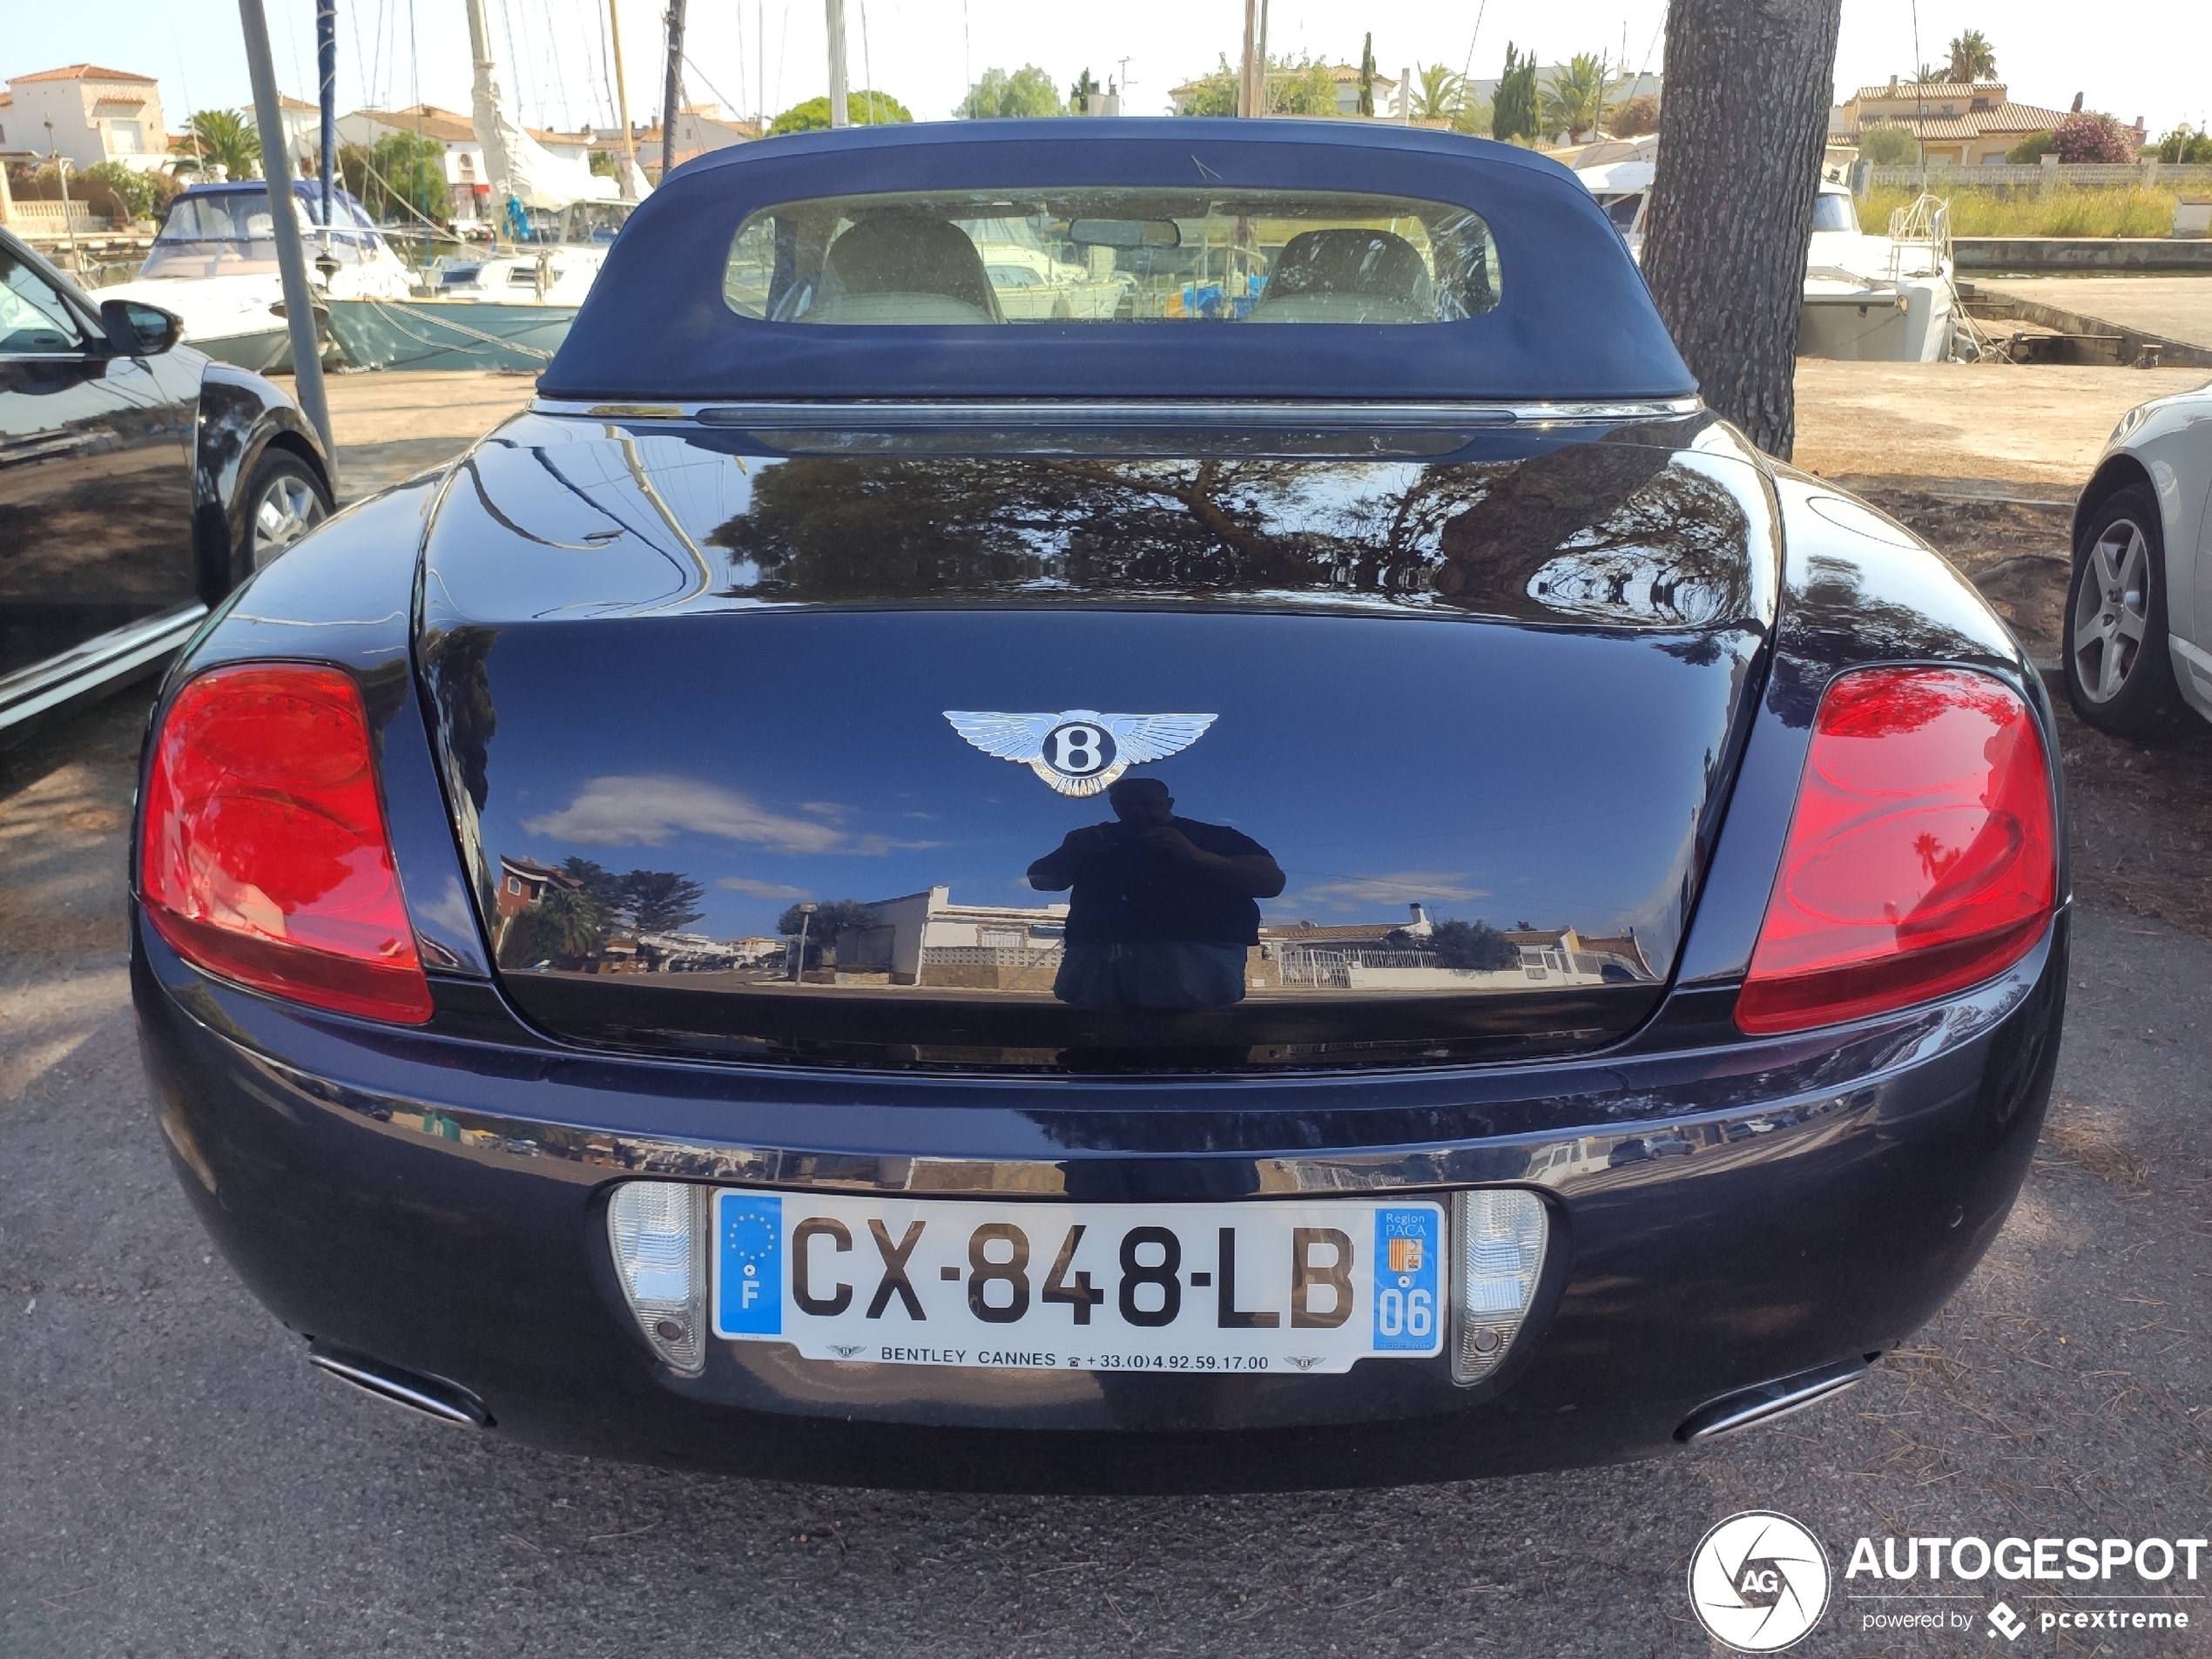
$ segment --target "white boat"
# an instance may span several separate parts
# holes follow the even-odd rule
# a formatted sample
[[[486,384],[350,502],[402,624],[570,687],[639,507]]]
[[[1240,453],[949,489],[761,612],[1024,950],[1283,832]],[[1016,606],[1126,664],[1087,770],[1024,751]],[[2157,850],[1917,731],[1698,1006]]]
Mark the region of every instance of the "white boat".
[[[1824,182],[1816,199],[1797,349],[1801,356],[1862,361],[1940,361],[1951,357],[1956,307],[1947,204],[1928,194],[1893,213],[1887,236],[1863,234],[1849,187]]]
[[[174,200],[155,243],[135,280],[100,290],[99,298],[132,299],[168,310],[183,319],[182,340],[209,355],[258,372],[289,367],[290,347],[267,186],[259,180],[193,185]],[[319,223],[320,185],[304,179],[294,184],[295,206],[319,310],[329,299],[404,299],[411,292],[412,274],[349,193],[334,188],[330,226]]]
[[[1817,186],[1800,317],[1798,355],[1830,359],[1902,361],[1943,361],[1952,355],[1956,306],[1947,205],[1927,194],[1895,213],[1885,237],[1862,233],[1851,191],[1842,184],[1823,182]],[[1656,164],[1656,146],[1649,153],[1601,159],[1575,172],[1640,261]]]

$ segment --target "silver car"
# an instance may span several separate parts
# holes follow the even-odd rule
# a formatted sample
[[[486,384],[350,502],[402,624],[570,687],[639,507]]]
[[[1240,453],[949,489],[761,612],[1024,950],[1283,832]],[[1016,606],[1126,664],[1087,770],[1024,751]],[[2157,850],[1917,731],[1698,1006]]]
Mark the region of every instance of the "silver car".
[[[2084,721],[2112,735],[2141,736],[2172,720],[2185,706],[2212,720],[2212,385],[2141,404],[2120,420],[2075,509],[2066,626],[2065,676],[2070,702]]]

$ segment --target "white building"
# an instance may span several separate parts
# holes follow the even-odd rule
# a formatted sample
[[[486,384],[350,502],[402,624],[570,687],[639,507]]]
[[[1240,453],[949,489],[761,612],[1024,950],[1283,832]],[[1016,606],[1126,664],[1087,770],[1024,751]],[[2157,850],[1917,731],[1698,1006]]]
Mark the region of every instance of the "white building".
[[[13,78],[0,109],[0,152],[28,152],[38,156],[57,153],[78,169],[112,160],[147,172],[161,169],[168,161],[168,138],[155,78],[84,63]]]
[[[485,171],[483,151],[469,117],[425,104],[391,112],[364,108],[337,118],[336,131],[340,144],[373,147],[380,139],[395,133],[417,134],[441,147],[454,218],[463,221],[492,215],[489,201],[490,184]]]
[[[835,944],[838,974],[887,974],[890,983],[1013,990],[1022,980],[1041,980],[1041,984],[1019,988],[1049,989],[1062,948],[1069,905],[1063,902],[1035,907],[961,905],[950,902],[948,886],[936,886],[917,894],[870,903],[877,926],[840,932]]]

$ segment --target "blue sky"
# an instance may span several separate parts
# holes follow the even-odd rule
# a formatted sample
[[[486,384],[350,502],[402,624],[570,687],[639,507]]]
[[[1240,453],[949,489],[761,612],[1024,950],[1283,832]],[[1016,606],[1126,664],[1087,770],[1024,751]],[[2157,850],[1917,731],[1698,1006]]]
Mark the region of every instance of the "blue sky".
[[[946,116],[984,68],[1037,63],[1064,86],[1087,66],[1099,80],[1128,75],[1132,114],[1163,111],[1167,89],[1238,51],[1243,10],[1238,0],[1126,0],[1112,7],[1041,6],[1029,0],[846,0],[853,85],[872,78],[925,118]],[[1951,36],[1977,25],[1991,37],[2015,98],[2064,107],[2077,91],[2127,123],[2143,115],[2155,134],[2183,118],[2204,125],[2212,87],[2176,25],[2193,8],[2127,4],[2086,29],[2078,6],[2024,0],[2000,8],[1928,0],[1918,8],[1919,58],[1936,61]],[[1551,60],[1588,50],[1658,70],[1663,0],[1464,0],[1451,5],[1379,0],[1358,6],[1274,0],[1271,32],[1276,50],[1356,62],[1367,30],[1384,71],[1436,60],[1494,76],[1509,38]],[[0,78],[85,59],[158,77],[172,121],[189,107],[242,106],[249,98],[236,6],[228,0],[84,0],[64,6],[24,3],[11,4],[0,48]],[[827,89],[821,0],[719,0],[690,8],[688,97],[748,112],[764,100],[772,112]],[[466,110],[470,72],[462,0],[341,0],[341,107],[428,101]],[[610,108],[599,0],[486,0],[502,78],[532,125],[576,126]],[[1842,91],[1912,70],[1916,20],[1912,0],[1845,0],[1836,81]],[[658,108],[661,0],[619,0],[632,114],[644,120]],[[268,0],[274,53],[285,91],[313,95],[314,0]]]

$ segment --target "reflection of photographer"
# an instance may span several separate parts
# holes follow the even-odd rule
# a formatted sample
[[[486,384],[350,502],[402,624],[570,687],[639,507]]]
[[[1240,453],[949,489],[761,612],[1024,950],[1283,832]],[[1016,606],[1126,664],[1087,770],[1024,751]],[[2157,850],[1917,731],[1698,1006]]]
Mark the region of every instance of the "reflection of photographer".
[[[1197,1008],[1231,1005],[1244,996],[1247,948],[1258,941],[1258,900],[1279,894],[1286,879],[1266,848],[1233,829],[1176,817],[1166,786],[1155,778],[1124,779],[1106,792],[1117,821],[1071,831],[1058,849],[1029,867],[1029,885],[1044,892],[1072,888],[1063,961],[1054,990],[1062,1000],[1078,1007]]]

